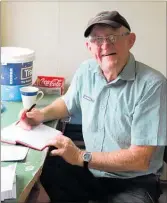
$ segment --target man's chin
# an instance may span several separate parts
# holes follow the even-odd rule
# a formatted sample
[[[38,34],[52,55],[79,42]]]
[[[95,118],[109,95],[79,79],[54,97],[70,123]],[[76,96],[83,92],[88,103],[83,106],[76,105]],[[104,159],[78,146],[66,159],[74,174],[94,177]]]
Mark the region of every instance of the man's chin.
[[[106,70],[114,69],[117,65],[117,60],[110,60],[102,59],[101,66],[101,67],[103,71]]]

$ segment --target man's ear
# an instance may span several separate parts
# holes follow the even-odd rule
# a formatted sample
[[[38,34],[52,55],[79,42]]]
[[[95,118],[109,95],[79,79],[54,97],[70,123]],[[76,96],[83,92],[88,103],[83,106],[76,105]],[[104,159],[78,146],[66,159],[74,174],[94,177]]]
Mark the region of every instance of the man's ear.
[[[87,40],[86,42],[86,46],[89,51],[91,51],[91,47],[89,42]]]
[[[130,33],[129,44],[129,46],[130,50],[133,46],[136,40],[136,37],[135,33]]]

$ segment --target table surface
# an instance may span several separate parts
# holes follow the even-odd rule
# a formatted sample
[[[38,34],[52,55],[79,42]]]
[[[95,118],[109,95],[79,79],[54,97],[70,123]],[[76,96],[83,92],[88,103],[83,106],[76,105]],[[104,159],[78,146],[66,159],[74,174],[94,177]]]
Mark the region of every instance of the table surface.
[[[25,160],[19,161],[17,162],[16,173],[16,181],[17,195],[17,199],[13,200],[5,200],[5,203],[10,202],[14,203],[25,202],[27,197],[33,186],[38,179],[41,173],[42,167],[44,163],[47,152],[47,149],[40,151],[29,149],[27,156]],[[5,110],[1,115],[1,128],[2,128],[9,125],[17,120],[18,120],[18,115],[20,111],[23,107],[21,102],[3,102],[3,105],[4,103],[6,109]],[[58,97],[54,95],[45,95],[44,97],[39,103],[36,108],[41,108],[47,105],[53,101]],[[56,128],[57,123],[56,119],[55,121],[47,122],[46,125]],[[10,164],[14,162],[1,162],[1,166],[5,166]]]

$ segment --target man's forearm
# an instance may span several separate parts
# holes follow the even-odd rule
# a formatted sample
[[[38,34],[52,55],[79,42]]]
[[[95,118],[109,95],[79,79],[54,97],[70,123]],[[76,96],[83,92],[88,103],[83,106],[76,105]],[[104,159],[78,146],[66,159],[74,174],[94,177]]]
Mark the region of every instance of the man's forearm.
[[[103,152],[105,153],[93,152],[92,155],[92,160],[89,165],[90,168],[111,172],[116,171],[129,171],[142,170],[146,170],[147,167],[146,167],[145,163],[142,162],[141,158],[137,160],[136,157],[127,150],[125,149],[126,150],[122,150],[114,152]]]
[[[68,112],[67,108],[63,99],[59,98],[54,101],[54,102],[42,109],[41,110],[41,111],[44,115],[44,121],[47,121],[57,119],[64,118],[68,116]]]
[[[118,151],[110,152],[92,152],[92,159],[89,163],[89,168],[105,171],[111,172],[116,171],[143,171],[148,170],[149,165],[149,161],[153,151],[154,151],[154,149],[150,147],[150,148],[141,147],[140,151],[134,150],[134,151],[130,149],[122,149]],[[83,152],[81,154],[80,164],[78,165],[83,166],[82,156]]]

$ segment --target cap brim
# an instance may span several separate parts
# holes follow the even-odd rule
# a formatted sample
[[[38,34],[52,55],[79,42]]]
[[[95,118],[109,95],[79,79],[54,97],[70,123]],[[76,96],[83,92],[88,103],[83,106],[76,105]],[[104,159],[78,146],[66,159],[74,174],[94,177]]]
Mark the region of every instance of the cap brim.
[[[84,33],[84,37],[88,37],[89,36],[91,31],[94,26],[94,25],[99,24],[104,24],[109,25],[114,28],[120,28],[122,25],[114,21],[104,20],[103,21],[97,22],[94,23],[89,25],[86,29]]]

